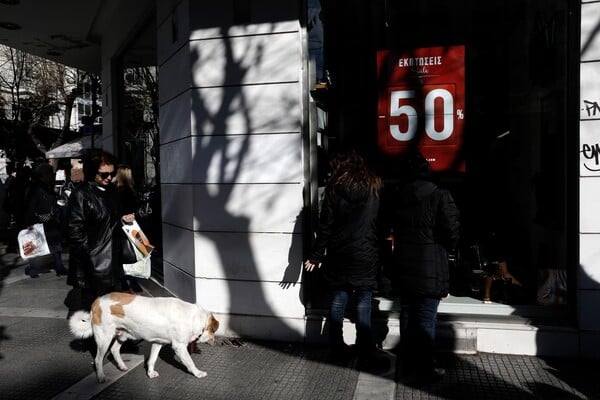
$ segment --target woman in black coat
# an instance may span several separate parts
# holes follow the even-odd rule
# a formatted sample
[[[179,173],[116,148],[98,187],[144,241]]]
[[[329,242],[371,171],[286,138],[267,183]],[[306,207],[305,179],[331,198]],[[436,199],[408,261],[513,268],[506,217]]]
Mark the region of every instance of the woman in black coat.
[[[395,240],[393,255],[394,286],[400,288],[401,312],[400,328],[401,332],[401,341],[400,345],[403,371],[420,380],[427,380],[440,377],[445,372],[440,368],[435,368],[434,359],[435,330],[439,301],[448,295],[449,285],[448,251],[454,249],[459,239],[459,212],[450,193],[431,182],[431,175],[428,161],[418,152],[408,157],[406,170],[409,179],[391,191],[390,198],[386,198],[386,220],[391,226]]]
[[[43,163],[36,166],[33,171],[32,179],[25,193],[24,202],[24,224],[29,228],[38,223],[42,223],[44,227],[44,231],[49,248],[54,257],[55,265],[55,269],[57,276],[66,275],[67,271],[62,261],[61,214],[57,204],[57,198],[54,188],[54,170],[51,165]],[[31,261],[25,272],[32,278],[37,278],[38,276],[33,263]]]
[[[382,184],[380,178],[369,169],[362,158],[354,152],[336,154],[331,161],[332,175],[326,187],[320,213],[320,217],[316,240],[309,258],[305,263],[305,270],[310,271],[323,265],[323,275],[329,285],[331,292],[331,300],[329,314],[329,337],[332,354],[334,358],[346,360],[352,356],[348,345],[344,342],[342,329],[345,310],[350,296],[355,296],[356,304],[357,345],[361,362],[368,363],[375,350],[375,345],[371,330],[371,306],[372,292],[377,286],[378,255],[376,222],[379,208],[379,193]]]
[[[109,292],[122,290],[121,283],[124,275],[121,258],[121,239],[124,234],[121,229],[122,222],[133,222],[134,214],[125,214],[122,210],[118,194],[112,180],[115,175],[115,158],[109,153],[102,151],[95,151],[84,159],[84,173],[85,181],[69,196],[69,216],[68,225],[70,245],[70,263],[68,284],[81,290],[81,308],[88,309],[95,298]]]

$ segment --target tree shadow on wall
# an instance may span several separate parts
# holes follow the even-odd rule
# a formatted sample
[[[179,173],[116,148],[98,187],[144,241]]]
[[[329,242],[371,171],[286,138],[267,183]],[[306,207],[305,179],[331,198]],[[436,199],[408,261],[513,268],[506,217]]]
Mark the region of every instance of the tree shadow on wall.
[[[274,114],[272,120],[267,120],[262,127],[256,127],[250,112],[258,100],[248,98],[247,86],[241,85],[250,70],[242,65],[242,60],[235,60],[231,38],[222,39],[226,62],[223,79],[224,84],[217,96],[215,87],[204,91],[199,82],[195,82],[192,97],[193,116],[195,123],[193,134],[197,137],[192,165],[194,169],[194,201],[202,204],[203,215],[195,215],[202,236],[210,241],[217,251],[229,291],[230,327],[234,332],[248,332],[248,321],[235,316],[247,314],[256,321],[258,315],[268,316],[270,330],[280,337],[302,339],[302,334],[281,320],[266,297],[263,287],[275,282],[265,282],[260,273],[258,257],[251,239],[251,232],[262,231],[255,227],[265,221],[252,220],[254,210],[261,210],[260,215],[267,216],[277,212],[277,203],[281,203],[280,191],[274,191],[271,185],[261,185],[242,177],[249,167],[254,172],[271,168],[273,161],[263,167],[251,164],[250,155],[253,137],[272,124],[276,124],[280,117]],[[283,264],[280,269],[286,273],[279,287],[284,291],[299,282],[302,249],[297,249],[301,242],[299,227],[301,215],[297,215],[295,225],[289,224],[292,238],[287,268]],[[202,58],[199,48],[194,48],[191,54],[191,65],[196,67]],[[259,44],[255,49],[249,49],[244,55],[255,52],[256,63],[264,55]],[[278,153],[270,153],[271,158],[286,157],[284,148]],[[268,238],[269,232],[258,232]],[[241,208],[232,210],[237,204]],[[232,120],[236,126],[232,130]]]

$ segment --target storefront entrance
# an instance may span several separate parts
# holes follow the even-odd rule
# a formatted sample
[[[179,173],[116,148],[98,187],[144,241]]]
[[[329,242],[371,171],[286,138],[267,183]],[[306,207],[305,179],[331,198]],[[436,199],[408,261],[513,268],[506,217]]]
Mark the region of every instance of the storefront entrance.
[[[316,67],[310,98],[317,104],[319,160],[319,186],[326,181],[326,154],[340,147],[353,147],[362,153],[385,179],[388,187],[403,176],[397,162],[407,150],[417,148],[431,160],[437,183],[450,189],[461,210],[462,236],[460,245],[452,259],[451,296],[439,309],[451,313],[563,317],[574,307],[573,278],[577,262],[577,161],[572,155],[577,155],[578,49],[579,20],[576,1],[495,0],[483,2],[434,0],[413,2],[385,2],[321,0],[320,24],[308,20],[309,44]],[[307,285],[312,308],[324,308],[323,284],[317,276]],[[311,30],[321,24],[324,35],[311,38]]]

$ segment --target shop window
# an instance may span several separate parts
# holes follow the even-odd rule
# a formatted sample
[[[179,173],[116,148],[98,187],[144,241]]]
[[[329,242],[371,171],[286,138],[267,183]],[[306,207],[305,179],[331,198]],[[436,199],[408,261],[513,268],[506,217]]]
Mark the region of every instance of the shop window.
[[[156,42],[151,18],[146,25],[120,56],[117,64],[118,76],[118,105],[117,154],[121,162],[131,168],[134,181],[134,185],[141,203],[139,223],[154,245],[160,248],[162,242],[160,192],[158,100],[158,76]],[[162,280],[162,268],[159,262],[153,262],[153,276]]]
[[[338,146],[352,147],[360,151],[376,168],[389,186],[403,176],[396,163],[407,150],[416,148],[428,155],[433,164],[437,183],[451,191],[461,210],[461,243],[451,258],[451,303],[458,312],[534,315],[547,314],[548,306],[562,311],[568,302],[576,259],[576,230],[567,206],[575,195],[566,189],[579,173],[570,166],[569,154],[577,154],[577,141],[568,134],[574,119],[572,113],[577,84],[567,72],[571,68],[578,68],[578,50],[568,35],[576,21],[571,20],[578,3],[573,1],[494,0],[482,2],[433,0],[420,2],[385,2],[323,0],[307,3],[309,58],[314,64],[309,82],[316,135],[313,145],[319,148],[317,185],[324,185],[327,168],[322,168],[327,152]],[[403,55],[412,73],[399,78],[384,64],[395,56]],[[318,5],[321,9],[318,14],[323,36],[311,37],[311,17]],[[437,62],[447,76],[437,80],[432,78]],[[318,299],[323,289],[318,282],[309,296]],[[382,146],[382,135],[392,146]],[[378,108],[384,94],[386,107]],[[394,109],[399,112],[391,117],[385,114]],[[450,54],[458,64],[450,65]]]

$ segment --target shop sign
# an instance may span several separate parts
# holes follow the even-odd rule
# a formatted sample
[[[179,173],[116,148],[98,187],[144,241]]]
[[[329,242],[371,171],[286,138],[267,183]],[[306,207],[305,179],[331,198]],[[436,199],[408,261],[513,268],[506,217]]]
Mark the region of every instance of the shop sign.
[[[464,97],[465,99],[464,46],[420,48],[406,51],[396,52],[385,50],[377,52],[378,83],[379,87],[378,104],[378,146],[382,152],[389,155],[402,154],[412,148],[417,148],[429,160],[434,171],[442,171],[453,170],[464,171],[464,161],[461,155],[465,117]]]

